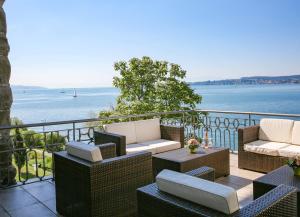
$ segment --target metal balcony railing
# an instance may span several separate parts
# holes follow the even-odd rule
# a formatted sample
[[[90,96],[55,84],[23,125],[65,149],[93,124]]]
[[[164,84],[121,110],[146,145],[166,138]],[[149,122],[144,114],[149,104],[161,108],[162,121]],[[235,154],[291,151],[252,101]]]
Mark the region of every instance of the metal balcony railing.
[[[206,131],[212,141],[213,146],[228,147],[233,153],[237,152],[237,132],[238,128],[258,124],[261,118],[266,117],[287,118],[289,119],[300,120],[300,114],[285,114],[229,111],[209,110],[191,110],[189,111],[179,111],[156,113],[151,113],[139,115],[134,115],[107,117],[103,117],[91,119],[85,119],[65,121],[36,123],[14,126],[0,126],[0,131],[10,131],[10,137],[7,142],[11,144],[9,150],[0,151],[0,155],[12,155],[12,159],[13,163],[17,169],[17,178],[18,184],[25,184],[31,182],[44,180],[53,178],[53,152],[57,151],[64,150],[66,143],[70,141],[82,141],[88,143],[94,143],[93,134],[94,130],[101,129],[103,123],[106,123],[144,119],[155,117],[160,117],[163,124],[172,125],[183,126],[185,131],[185,141],[192,137],[203,137]]]

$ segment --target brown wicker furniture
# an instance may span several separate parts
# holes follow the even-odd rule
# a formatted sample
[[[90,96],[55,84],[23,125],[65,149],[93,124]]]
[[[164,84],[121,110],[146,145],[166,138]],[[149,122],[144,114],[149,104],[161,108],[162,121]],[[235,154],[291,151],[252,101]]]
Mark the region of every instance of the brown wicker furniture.
[[[277,156],[273,156],[262,154],[246,151],[244,149],[244,144],[246,144],[258,140],[259,130],[259,125],[255,125],[257,126],[252,126],[238,129],[238,167],[242,169],[247,169],[260,172],[266,173],[285,165],[288,159],[287,157]]]
[[[100,144],[102,156],[107,158],[102,161],[93,163],[68,155],[65,151],[59,152],[54,154],[54,160],[56,169],[55,173],[56,199],[57,212],[64,216],[97,217],[101,217],[136,216],[136,188],[152,183],[152,162],[151,153],[145,152],[117,157],[115,157],[115,144],[105,145],[105,152]]]
[[[138,205],[138,213],[139,217],[191,217],[206,216],[204,217],[213,216],[228,216],[228,215],[219,212],[197,204],[185,200],[160,191],[155,183],[138,189],[137,191]],[[247,206],[229,216],[246,216],[249,217],[259,216],[282,217],[292,217],[297,215],[297,208],[296,189],[292,187],[284,185],[281,185],[259,198],[255,200]],[[213,174],[212,176],[213,171],[209,168],[201,168],[191,172],[188,174],[198,176],[196,177],[212,180]]]
[[[248,169],[263,172],[269,172],[285,164],[288,158],[296,158],[300,157],[300,121],[285,119],[261,118],[259,126],[255,126],[239,129],[239,168]]]
[[[290,186],[292,186],[298,189],[297,198],[298,196],[298,204],[300,203],[300,177],[294,175],[293,169],[286,165],[285,165],[253,181],[253,192],[254,198],[257,198],[273,189],[282,184]],[[298,212],[298,216],[300,216],[300,205],[298,205]]]
[[[117,154],[118,156],[125,155],[126,153],[126,138],[125,136],[101,131],[95,131],[94,134],[94,138],[95,144],[104,144],[102,143],[112,142],[116,144],[117,150]],[[160,125],[161,135],[161,139],[176,141],[180,142],[182,148],[183,146],[184,148],[184,129],[183,127],[173,126]]]
[[[205,149],[205,153],[198,152],[195,154],[190,154],[186,148],[182,148],[180,149],[153,155],[152,164],[153,162],[153,173],[155,177],[160,171],[164,169],[168,169],[180,172],[186,172],[198,168],[202,166],[208,166],[214,168],[215,170],[216,177],[226,176],[230,174],[229,155],[229,148],[224,148],[212,147],[214,148]]]

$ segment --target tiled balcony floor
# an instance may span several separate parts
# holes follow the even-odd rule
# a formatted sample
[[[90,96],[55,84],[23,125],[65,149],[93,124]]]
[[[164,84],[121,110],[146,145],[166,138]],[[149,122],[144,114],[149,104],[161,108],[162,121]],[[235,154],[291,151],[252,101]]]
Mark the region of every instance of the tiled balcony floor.
[[[50,181],[43,181],[9,189],[0,191],[0,216],[3,217],[11,216],[16,217],[52,217],[56,216],[55,193],[55,185]]]
[[[0,217],[6,217],[10,216],[15,217],[49,217],[60,216],[56,213],[55,196],[55,185],[50,181],[45,181],[26,185],[5,190],[0,190]],[[263,174],[245,170],[237,169],[237,155],[231,154],[230,158],[231,174],[230,176],[221,178],[216,181],[218,182],[232,187],[237,190],[240,203],[241,207],[247,204],[252,200],[252,180],[253,180],[263,175]]]

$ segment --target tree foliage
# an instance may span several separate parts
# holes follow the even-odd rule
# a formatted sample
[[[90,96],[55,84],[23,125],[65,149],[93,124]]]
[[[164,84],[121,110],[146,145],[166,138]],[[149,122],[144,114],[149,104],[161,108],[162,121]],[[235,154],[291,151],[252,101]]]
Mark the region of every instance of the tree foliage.
[[[27,131],[23,131],[22,135],[24,139],[24,141],[26,145],[26,147],[31,148],[42,148],[44,145],[43,139],[43,135],[38,133],[33,130],[25,130]]]
[[[14,138],[13,142],[14,144],[14,146],[17,151],[14,152],[14,159],[17,166],[19,170],[25,165],[26,159],[26,152],[25,145],[21,130],[18,128],[17,128],[12,131],[11,132]],[[11,120],[11,124],[15,126],[24,124],[23,123],[23,122],[17,118],[12,118]]]
[[[22,127],[23,128],[16,128],[11,131],[11,137],[13,138],[14,146],[16,150],[14,153],[14,160],[19,170],[25,165],[26,159],[27,151],[33,149],[41,149],[50,152],[60,151],[64,149],[64,145],[66,144],[66,138],[60,135],[56,132],[50,133],[43,134],[45,133],[39,133],[33,130],[30,130],[26,128]],[[11,118],[11,122],[12,126],[24,125],[20,119],[13,117],[15,118]]]
[[[62,136],[57,133],[52,133],[52,136],[51,134],[47,136],[47,138],[45,142],[46,144],[46,150],[49,152],[53,152],[62,151],[64,148],[65,143],[66,145],[66,141],[65,137]]]
[[[141,59],[137,58],[131,58],[128,62],[122,61],[115,63],[114,68],[120,75],[113,78],[113,85],[120,89],[120,94],[117,100],[117,104],[113,111],[101,112],[100,116],[137,114],[142,114],[152,112],[162,112],[194,109],[201,101],[202,97],[194,92],[194,90],[184,80],[186,76],[186,71],[181,68],[178,64],[171,63],[164,61],[153,60],[149,57],[142,57]]]

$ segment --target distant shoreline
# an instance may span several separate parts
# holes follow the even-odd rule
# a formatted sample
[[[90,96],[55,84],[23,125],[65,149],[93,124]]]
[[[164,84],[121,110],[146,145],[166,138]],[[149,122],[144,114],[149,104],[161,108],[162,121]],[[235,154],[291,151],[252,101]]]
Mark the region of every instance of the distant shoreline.
[[[276,85],[280,86],[281,85],[300,85],[300,81],[299,83],[253,83],[249,84],[243,83],[223,83],[225,84],[218,83],[214,83],[198,82],[189,82],[190,85],[199,86],[256,86],[261,86]]]
[[[11,88],[16,90],[20,89],[21,90],[27,90],[42,89],[47,89],[49,88],[38,86],[34,86],[20,85],[11,85]]]
[[[262,76],[244,77],[237,79],[214,80],[203,81],[197,82],[188,82],[192,85],[257,85],[276,84],[300,84],[300,75],[292,75],[290,76]]]

